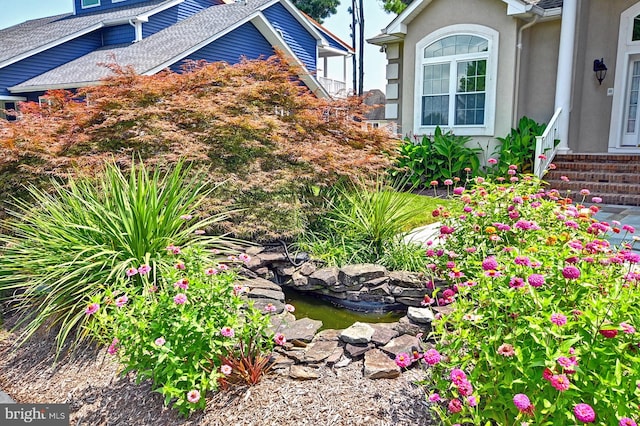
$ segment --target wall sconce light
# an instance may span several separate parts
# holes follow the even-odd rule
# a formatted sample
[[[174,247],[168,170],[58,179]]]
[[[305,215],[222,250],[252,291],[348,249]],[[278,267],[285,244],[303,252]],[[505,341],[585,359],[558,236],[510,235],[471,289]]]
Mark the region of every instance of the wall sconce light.
[[[379,50],[381,53],[385,53],[387,50],[387,44],[383,44],[380,48]]]
[[[602,82],[606,76],[607,71],[607,67],[604,62],[602,57],[600,60],[596,59],[594,61],[593,70],[600,85],[602,84]]]

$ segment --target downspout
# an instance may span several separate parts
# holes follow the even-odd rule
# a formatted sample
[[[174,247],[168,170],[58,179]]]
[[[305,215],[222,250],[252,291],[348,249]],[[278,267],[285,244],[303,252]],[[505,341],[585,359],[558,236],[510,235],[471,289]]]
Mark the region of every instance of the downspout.
[[[570,150],[568,143],[571,106],[573,73],[574,51],[578,5],[576,0],[564,0],[562,8],[562,17],[561,28],[556,85],[555,109],[562,108],[562,111],[558,121],[560,143],[558,147],[558,153],[568,153]]]
[[[140,20],[136,19],[129,19],[129,24],[134,27],[135,35],[133,42],[134,43],[141,41],[143,37],[142,36],[142,23]]]
[[[516,62],[515,67],[516,71],[514,89],[514,100],[512,112],[512,127],[516,129],[519,117],[517,117],[519,98],[521,66],[522,42],[522,38],[524,30],[530,28],[536,24],[540,20],[540,15],[535,15],[532,21],[528,22],[519,29],[518,34],[517,41]]]

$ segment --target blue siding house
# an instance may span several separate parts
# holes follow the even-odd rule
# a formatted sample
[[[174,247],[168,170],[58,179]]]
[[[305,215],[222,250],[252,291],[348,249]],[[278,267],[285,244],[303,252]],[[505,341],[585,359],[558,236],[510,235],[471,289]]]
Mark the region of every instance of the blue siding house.
[[[185,60],[225,61],[229,63],[239,62],[243,58],[256,59],[273,55],[276,48],[284,53],[290,61],[303,69],[301,79],[318,97],[345,96],[349,89],[346,76],[347,60],[353,53],[352,48],[300,11],[288,0],[74,0],[74,13],[32,20],[0,30],[0,116],[4,109],[13,109],[20,101],[35,100],[47,89],[72,89],[97,84],[111,72],[101,64],[115,62],[123,66],[131,66],[140,74],[151,75],[167,68],[178,71]],[[327,58],[341,58],[344,72],[344,82],[327,79]]]

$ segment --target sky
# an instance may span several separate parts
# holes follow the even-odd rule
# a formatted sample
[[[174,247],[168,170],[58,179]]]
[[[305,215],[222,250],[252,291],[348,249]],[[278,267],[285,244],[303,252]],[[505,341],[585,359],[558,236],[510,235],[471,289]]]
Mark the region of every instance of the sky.
[[[73,0],[0,0],[0,29],[32,19],[71,12],[73,8]],[[385,55],[379,51],[379,47],[365,44],[365,69],[364,86],[365,90],[374,89],[380,89],[384,91],[386,82],[385,77]],[[392,21],[394,15],[384,12],[378,0],[364,0],[365,6],[365,40],[377,34]],[[336,14],[326,19],[323,24],[327,29],[347,43],[351,44],[350,28],[351,16],[348,12],[352,0],[342,0]],[[342,71],[328,69],[330,78],[342,79]],[[349,73],[347,78],[350,82],[352,77]]]

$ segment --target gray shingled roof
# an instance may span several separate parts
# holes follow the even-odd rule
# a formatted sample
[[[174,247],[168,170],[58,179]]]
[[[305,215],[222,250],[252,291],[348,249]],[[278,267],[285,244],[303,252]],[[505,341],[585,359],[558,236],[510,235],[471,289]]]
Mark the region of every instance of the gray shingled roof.
[[[54,41],[88,29],[104,21],[108,21],[131,18],[149,11],[171,0],[152,0],[132,7],[121,7],[107,10],[102,12],[90,13],[80,15],[66,14],[27,21],[21,24],[0,30],[0,38],[2,42],[0,46],[0,63],[43,46]]]
[[[524,0],[527,2],[531,4],[537,5],[539,7],[543,9],[550,9],[560,7],[562,7],[563,3],[563,0]]]
[[[211,38],[253,14],[257,10],[273,0],[248,0],[246,5],[239,3],[224,4],[208,8],[196,14],[136,43],[102,48],[33,78],[16,86],[16,91],[27,90],[31,87],[78,84],[95,82],[109,75],[111,70],[96,64],[117,62],[121,66],[131,65],[139,73],[144,73],[183,54],[190,49]]]

